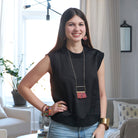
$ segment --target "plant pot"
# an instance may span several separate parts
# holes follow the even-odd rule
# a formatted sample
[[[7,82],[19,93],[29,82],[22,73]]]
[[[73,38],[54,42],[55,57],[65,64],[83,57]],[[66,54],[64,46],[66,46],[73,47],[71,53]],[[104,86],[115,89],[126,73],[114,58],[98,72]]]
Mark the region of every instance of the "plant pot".
[[[20,92],[19,94],[17,90],[13,90],[12,92],[14,103],[15,106],[22,106],[26,105],[26,101],[20,94]]]

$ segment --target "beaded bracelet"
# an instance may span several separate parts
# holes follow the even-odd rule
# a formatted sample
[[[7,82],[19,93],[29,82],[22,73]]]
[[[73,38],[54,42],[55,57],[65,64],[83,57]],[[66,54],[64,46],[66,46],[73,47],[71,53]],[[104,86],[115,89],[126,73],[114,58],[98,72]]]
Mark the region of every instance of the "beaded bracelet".
[[[45,103],[42,107],[42,110],[41,111],[43,112],[45,107],[47,107],[47,105]]]
[[[51,106],[47,106],[44,112],[42,112],[42,116],[50,117],[51,115],[52,109],[51,111]]]

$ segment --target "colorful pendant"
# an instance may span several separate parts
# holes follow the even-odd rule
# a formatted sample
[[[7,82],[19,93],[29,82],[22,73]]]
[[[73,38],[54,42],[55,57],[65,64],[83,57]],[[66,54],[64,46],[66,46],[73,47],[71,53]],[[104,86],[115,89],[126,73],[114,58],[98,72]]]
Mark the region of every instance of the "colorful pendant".
[[[77,98],[80,99],[87,98],[86,92],[84,91],[77,91]]]
[[[86,90],[85,81],[85,54],[83,49],[83,77],[84,85],[79,86],[81,85],[78,86],[77,83],[78,85],[77,80],[77,79],[76,75],[72,61],[71,56],[69,50],[68,53],[69,57],[72,68],[72,69],[74,76],[76,84],[76,91],[77,97],[78,99],[82,99],[87,98]]]
[[[87,98],[86,91],[86,90],[85,86],[76,86],[76,90],[77,96],[78,99],[82,99]]]

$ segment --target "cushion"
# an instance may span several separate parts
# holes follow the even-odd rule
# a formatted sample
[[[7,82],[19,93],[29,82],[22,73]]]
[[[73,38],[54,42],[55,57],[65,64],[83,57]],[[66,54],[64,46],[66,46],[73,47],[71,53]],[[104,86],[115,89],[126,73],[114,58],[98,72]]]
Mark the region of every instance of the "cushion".
[[[119,105],[118,103],[119,115],[119,128],[121,128],[122,124],[126,121],[130,119],[138,119],[138,105],[136,104],[128,104],[120,103]]]
[[[119,124],[119,118],[118,114],[119,114],[118,108],[118,104],[122,102],[117,101],[113,101],[113,106],[114,110],[113,115],[113,127],[118,128]]]
[[[0,119],[5,118],[7,118],[7,116],[4,110],[0,104]]]
[[[119,126],[119,110],[118,106],[121,102],[123,105],[132,105],[130,106],[136,105],[137,108],[138,106],[138,104],[132,104],[124,102],[117,101],[113,101],[114,112],[113,115],[114,115],[113,118],[113,127],[118,128]]]

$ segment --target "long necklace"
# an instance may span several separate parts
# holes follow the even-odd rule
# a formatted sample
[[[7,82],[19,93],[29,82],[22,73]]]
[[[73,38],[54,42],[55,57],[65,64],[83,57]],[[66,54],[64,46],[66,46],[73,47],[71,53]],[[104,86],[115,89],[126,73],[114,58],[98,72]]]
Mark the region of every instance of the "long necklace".
[[[75,80],[76,86],[75,85],[76,89],[76,92],[78,100],[79,99],[87,98],[86,91],[85,78],[85,53],[83,48],[83,85],[78,85],[77,80],[77,78],[73,64],[70,52],[68,50],[68,53],[71,65]]]

